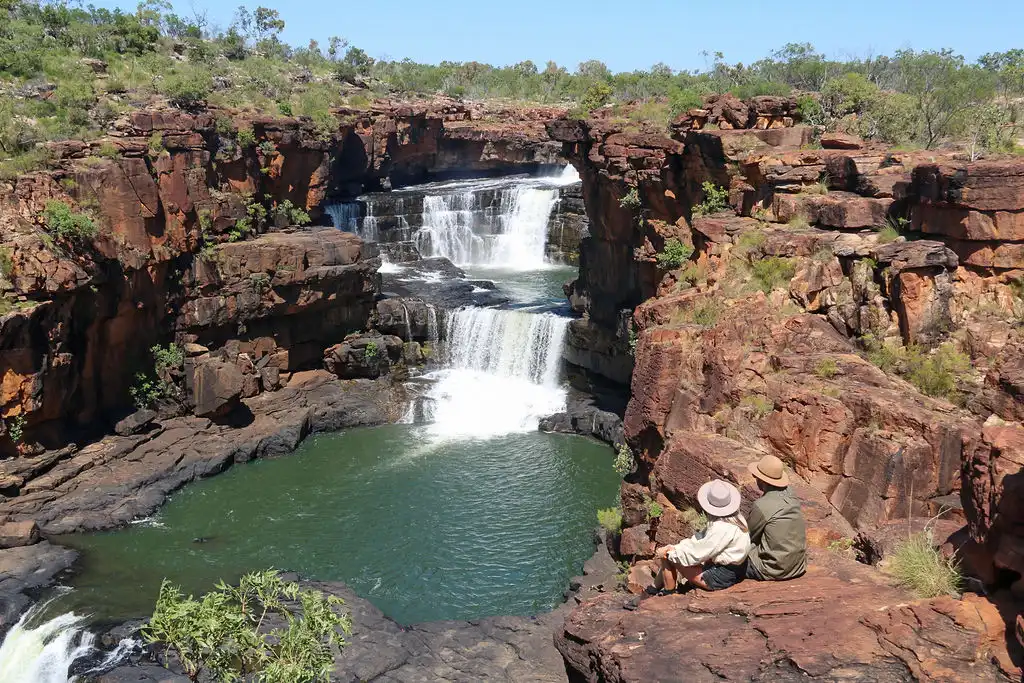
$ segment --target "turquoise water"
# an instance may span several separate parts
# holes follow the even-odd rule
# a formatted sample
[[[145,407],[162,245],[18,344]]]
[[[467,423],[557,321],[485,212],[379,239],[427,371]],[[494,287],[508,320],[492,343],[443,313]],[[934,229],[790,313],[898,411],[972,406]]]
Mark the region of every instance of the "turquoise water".
[[[342,580],[397,621],[407,624],[440,619],[470,619],[493,615],[540,613],[559,605],[568,582],[592,553],[596,509],[615,504],[619,480],[611,465],[613,456],[608,446],[578,437],[531,432],[478,441],[427,442],[420,427],[392,425],[313,437],[291,456],[238,466],[221,475],[190,486],[174,496],[151,522],[112,532],[67,536],[56,541],[80,549],[84,555],[67,601],[99,617],[124,619],[150,614],[160,582],[165,576],[191,592],[207,591],[218,579],[233,580],[248,570],[269,567],[292,570],[312,579]]]

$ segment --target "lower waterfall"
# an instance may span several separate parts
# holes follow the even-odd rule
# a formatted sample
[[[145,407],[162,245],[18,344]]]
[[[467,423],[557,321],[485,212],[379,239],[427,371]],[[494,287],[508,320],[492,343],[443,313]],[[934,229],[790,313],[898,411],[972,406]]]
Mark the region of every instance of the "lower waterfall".
[[[536,430],[540,418],[564,409],[566,393],[559,383],[562,349],[569,319],[551,314],[477,308],[462,308],[448,313],[445,326],[446,350],[443,357],[444,369],[431,374],[437,381],[426,393],[422,413],[428,433],[435,438],[487,438],[510,433]]]
[[[0,646],[0,683],[65,683],[70,679],[69,670],[74,661],[93,652],[94,636],[84,629],[82,618],[70,613],[59,616],[34,626],[29,625],[38,619],[45,604],[35,606],[23,615],[7,634]]]

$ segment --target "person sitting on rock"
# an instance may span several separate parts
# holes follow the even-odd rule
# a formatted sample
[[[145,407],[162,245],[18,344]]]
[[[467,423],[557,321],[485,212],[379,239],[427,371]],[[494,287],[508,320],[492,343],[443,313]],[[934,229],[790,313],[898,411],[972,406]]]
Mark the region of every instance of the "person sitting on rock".
[[[716,479],[701,486],[697,494],[698,503],[707,515],[708,521],[705,529],[674,545],[665,546],[657,550],[655,557],[657,567],[654,585],[646,589],[645,593],[626,604],[627,609],[633,609],[647,596],[675,591],[681,585],[689,584],[708,591],[722,590],[741,582],[746,574],[745,561],[751,546],[746,519],[738,512],[742,498],[737,488],[730,483]]]
[[[746,577],[761,580],[789,580],[803,575],[806,569],[806,527],[799,500],[789,489],[789,479],[782,461],[774,456],[768,455],[748,467],[763,495],[752,504],[749,514],[749,530],[752,546],[748,559],[746,570]]]

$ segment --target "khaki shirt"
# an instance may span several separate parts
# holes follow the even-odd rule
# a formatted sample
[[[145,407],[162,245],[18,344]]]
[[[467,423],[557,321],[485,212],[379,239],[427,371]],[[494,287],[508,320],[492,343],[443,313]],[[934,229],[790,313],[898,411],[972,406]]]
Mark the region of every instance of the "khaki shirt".
[[[801,512],[799,500],[787,489],[770,490],[753,503],[749,516],[749,526],[752,549],[747,559],[757,575],[766,580],[785,580],[801,576],[806,571],[806,535],[805,522]]]

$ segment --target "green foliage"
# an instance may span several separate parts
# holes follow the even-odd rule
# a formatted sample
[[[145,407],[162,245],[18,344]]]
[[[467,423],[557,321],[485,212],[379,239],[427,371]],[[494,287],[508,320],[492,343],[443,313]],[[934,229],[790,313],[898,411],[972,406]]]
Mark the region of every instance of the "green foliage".
[[[852,549],[854,544],[854,539],[847,537],[840,538],[830,541],[828,545],[828,550],[835,552],[844,553]]]
[[[815,366],[814,371],[816,376],[825,379],[831,379],[838,374],[838,366],[836,362],[833,358],[823,358]]]
[[[622,443],[617,450],[616,457],[613,463],[613,468],[619,475],[624,477],[632,472],[635,467],[635,460],[632,452],[628,444]]]
[[[664,511],[663,506],[656,500],[644,494],[644,503],[646,515],[648,521],[660,518]]]
[[[627,193],[619,200],[620,207],[632,211],[638,210],[641,206],[641,201],[636,187],[631,187]]]
[[[371,362],[378,358],[379,354],[379,348],[375,341],[368,341],[364,348],[364,357],[366,361]]]
[[[774,411],[774,403],[769,399],[763,396],[755,394],[751,394],[743,398],[740,403],[740,407],[750,408],[755,418],[760,419],[765,417]]]
[[[681,267],[683,263],[687,261],[693,252],[693,247],[683,243],[678,238],[669,238],[665,243],[663,250],[656,255],[656,260],[659,267],[666,270],[669,270]]]
[[[955,558],[946,559],[935,546],[930,531],[912,535],[897,545],[888,563],[888,570],[896,579],[899,584],[915,593],[918,597],[927,599],[945,595],[959,597],[962,580],[958,564]]]
[[[957,387],[957,377],[971,371],[970,358],[958,350],[952,342],[941,344],[930,352],[917,345],[902,346],[891,342],[887,343],[868,337],[865,341],[868,360],[884,371],[901,375],[925,395],[948,400],[955,403],[960,401],[961,395]]]
[[[794,259],[781,257],[769,257],[750,263],[753,276],[762,291],[767,294],[777,288],[788,284],[794,276],[796,271],[796,263]]]
[[[191,67],[189,68],[182,68],[169,75],[161,85],[161,90],[174,106],[184,109],[194,109],[204,103],[212,91],[212,76],[209,71],[201,67]]]
[[[149,138],[147,146],[148,152],[152,157],[158,157],[167,151],[163,139],[163,135],[158,131],[154,131]]]
[[[702,202],[693,207],[693,216],[702,216],[714,214],[724,210],[728,207],[728,190],[717,185],[709,181],[704,181],[702,187],[705,197]]]
[[[162,375],[171,370],[180,368],[183,366],[185,358],[184,350],[175,343],[171,343],[165,347],[158,345],[151,346],[150,352],[154,362],[154,366],[158,374]]]
[[[887,244],[896,240],[900,235],[899,230],[887,221],[885,225],[877,230],[877,236],[879,244]]]
[[[692,109],[699,108],[703,105],[703,99],[700,94],[695,89],[676,86],[671,86],[668,93],[669,114],[674,119]]]
[[[115,145],[109,141],[104,141],[97,150],[97,154],[101,157],[112,159],[118,159],[121,155],[119,151]]]
[[[287,199],[274,206],[270,213],[275,223],[282,223],[289,225],[303,226],[308,225],[311,221],[309,214],[304,210],[294,205],[291,201]]]
[[[13,254],[10,248],[4,247],[0,247],[0,278],[9,279],[13,273],[14,267],[13,258]]]
[[[610,534],[616,534],[621,531],[623,520],[621,508],[613,508],[599,509],[597,512],[597,518],[599,525],[603,528]]]
[[[905,378],[916,386],[921,392],[929,396],[944,398],[954,402],[959,399],[956,378],[969,371],[971,366],[969,357],[957,350],[952,343],[948,342],[939,346],[930,354],[915,346],[907,347]]]
[[[586,111],[590,112],[601,107],[610,101],[613,93],[612,87],[604,83],[593,83],[587,89],[579,105]]]
[[[172,343],[167,346],[155,345],[150,348],[150,354],[154,368],[154,374],[143,372],[137,372],[135,376],[135,382],[129,391],[134,404],[138,409],[150,408],[163,400],[176,398],[179,392],[172,380],[173,372],[183,366],[185,358],[184,350],[176,344]]]
[[[721,306],[719,302],[715,300],[709,300],[698,305],[692,310],[691,317],[693,323],[705,327],[711,327],[717,324],[719,318],[721,313]]]
[[[95,237],[98,231],[96,226],[92,219],[84,213],[74,212],[68,204],[59,200],[52,200],[47,202],[42,215],[45,227],[50,234],[67,241],[77,244],[82,244]]]
[[[245,574],[236,588],[220,582],[214,590],[197,598],[185,595],[166,579],[161,586],[154,613],[142,633],[148,642],[163,644],[180,662],[187,676],[195,682],[205,670],[219,681],[255,680],[267,683],[310,683],[327,679],[332,668],[334,649],[345,646],[344,636],[351,631],[351,618],[336,613],[343,602],[338,598],[302,588],[298,584],[284,581],[274,570]],[[266,624],[268,617],[284,621],[283,626],[271,629]]]
[[[19,414],[4,420],[7,433],[11,441],[16,444],[21,442],[24,434],[24,429],[26,422],[25,418],[23,414]]]
[[[240,147],[244,149],[255,146],[256,142],[255,133],[251,127],[238,128],[235,136],[235,140]]]

